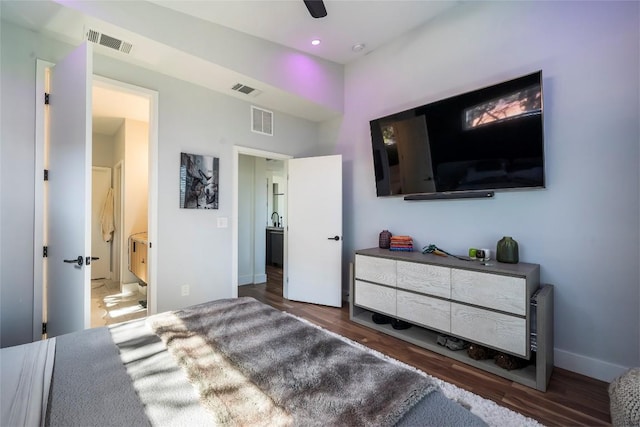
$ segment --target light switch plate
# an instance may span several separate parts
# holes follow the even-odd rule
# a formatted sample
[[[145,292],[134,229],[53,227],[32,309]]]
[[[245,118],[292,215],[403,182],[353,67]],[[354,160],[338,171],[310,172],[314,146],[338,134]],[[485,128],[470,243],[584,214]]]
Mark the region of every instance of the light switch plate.
[[[217,220],[217,227],[220,228],[227,228],[228,226],[228,218],[224,217],[218,217]]]

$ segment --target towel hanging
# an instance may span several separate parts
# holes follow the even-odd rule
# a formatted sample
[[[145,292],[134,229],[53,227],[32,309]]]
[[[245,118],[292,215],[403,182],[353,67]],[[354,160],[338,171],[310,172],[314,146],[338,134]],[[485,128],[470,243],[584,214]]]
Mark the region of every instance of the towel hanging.
[[[114,208],[113,189],[109,188],[100,216],[101,227],[103,240],[107,242],[111,241],[113,237],[113,232],[115,231],[114,222]]]

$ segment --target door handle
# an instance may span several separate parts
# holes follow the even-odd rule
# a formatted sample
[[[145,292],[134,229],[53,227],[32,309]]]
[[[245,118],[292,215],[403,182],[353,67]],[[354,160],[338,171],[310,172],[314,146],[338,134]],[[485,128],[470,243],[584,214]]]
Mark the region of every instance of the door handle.
[[[75,259],[68,259],[62,260],[66,263],[70,263],[74,264],[76,263],[79,265],[77,266],[82,266],[84,262],[84,260],[82,256],[79,256]]]
[[[91,263],[91,261],[99,260],[101,258],[97,257],[86,257],[86,265],[90,265]]]
[[[332,240],[339,241],[340,239],[340,237],[336,235],[337,236],[331,237],[329,237],[328,240]]]

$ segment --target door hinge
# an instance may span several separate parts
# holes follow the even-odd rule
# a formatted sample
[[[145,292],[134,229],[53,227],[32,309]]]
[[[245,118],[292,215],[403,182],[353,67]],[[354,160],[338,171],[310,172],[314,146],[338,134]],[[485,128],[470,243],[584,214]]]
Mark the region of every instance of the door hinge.
[[[48,246],[43,246],[43,258],[49,257],[48,256]]]
[[[50,95],[49,93],[45,93],[44,100],[45,105],[49,105],[50,103]]]
[[[152,248],[152,244],[153,243],[149,242],[149,248]]]
[[[48,323],[44,322],[42,324],[42,333],[43,335],[47,333],[47,324]]]
[[[49,172],[46,168],[44,171],[44,181],[48,181],[49,179]]]

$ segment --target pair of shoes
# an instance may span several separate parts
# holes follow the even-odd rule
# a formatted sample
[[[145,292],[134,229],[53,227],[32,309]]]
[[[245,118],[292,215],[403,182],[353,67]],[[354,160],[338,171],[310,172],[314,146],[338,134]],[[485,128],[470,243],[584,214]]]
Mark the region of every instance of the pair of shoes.
[[[448,336],[443,334],[438,334],[436,343],[442,346],[445,346],[447,341]]]
[[[459,339],[455,337],[449,337],[446,343],[446,347],[450,349],[451,350],[456,351],[464,349],[468,347],[469,343],[463,340]]]
[[[373,322],[377,324],[388,324],[392,322],[392,318],[388,316],[378,313],[373,313],[372,318]]]
[[[468,347],[469,343],[465,341],[458,338],[442,334],[438,334],[436,342],[440,345],[445,346],[451,350],[456,351],[461,350]]]
[[[412,326],[410,323],[397,319],[393,319],[391,322],[392,328],[398,330],[402,330],[410,328]]]

